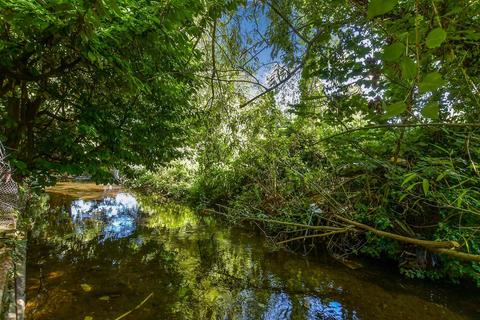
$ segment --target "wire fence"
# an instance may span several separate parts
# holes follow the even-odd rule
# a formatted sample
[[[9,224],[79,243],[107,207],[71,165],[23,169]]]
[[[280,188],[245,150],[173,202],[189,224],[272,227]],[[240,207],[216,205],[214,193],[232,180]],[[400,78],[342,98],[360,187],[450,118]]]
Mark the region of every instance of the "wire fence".
[[[11,168],[8,163],[7,158],[7,154],[2,144],[0,142],[0,230],[4,231],[7,230],[14,230],[16,227],[16,223],[15,210],[18,205],[18,187],[16,183],[12,177],[12,172]]]

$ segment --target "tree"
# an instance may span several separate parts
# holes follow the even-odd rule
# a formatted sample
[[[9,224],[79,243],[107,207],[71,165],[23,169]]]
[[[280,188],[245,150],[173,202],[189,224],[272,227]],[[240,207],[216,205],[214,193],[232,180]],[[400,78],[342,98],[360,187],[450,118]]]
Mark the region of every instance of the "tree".
[[[132,163],[152,166],[177,156],[188,136],[194,107],[190,100],[197,83],[193,73],[200,67],[201,52],[195,47],[196,39],[201,36],[204,26],[223,10],[223,3],[219,1],[182,0],[178,1],[120,0],[43,0],[0,0],[0,137],[14,157],[12,161],[19,175],[25,176],[32,172],[51,172],[88,173],[102,179],[112,167],[122,168]]]

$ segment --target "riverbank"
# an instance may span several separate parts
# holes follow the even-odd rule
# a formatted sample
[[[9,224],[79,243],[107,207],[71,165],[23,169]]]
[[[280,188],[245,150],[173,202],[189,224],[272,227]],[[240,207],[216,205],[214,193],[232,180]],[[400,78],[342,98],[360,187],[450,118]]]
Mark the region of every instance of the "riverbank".
[[[380,260],[396,261],[398,271],[408,278],[430,279],[434,281],[469,282],[480,286],[480,258],[477,237],[478,224],[475,212],[464,212],[461,226],[457,226],[458,221],[453,219],[462,209],[458,208],[428,210],[432,203],[429,199],[421,213],[406,203],[399,203],[394,198],[402,194],[401,190],[393,191],[392,178],[382,171],[381,176],[374,178],[375,172],[366,172],[346,173],[345,167],[340,178],[336,172],[325,171],[321,167],[314,170],[304,163],[286,156],[280,159],[275,155],[262,153],[262,162],[241,158],[230,166],[204,172],[179,161],[153,171],[138,168],[131,173],[132,179],[127,181],[127,186],[187,202],[201,212],[218,215],[233,223],[249,222],[261,230],[273,242],[298,252],[306,252],[315,247],[325,250],[333,257],[339,257],[345,261],[353,257],[370,257]],[[360,181],[374,179],[378,189],[363,188]],[[390,166],[389,170],[397,170],[396,166]],[[380,193],[381,188],[388,188]]]

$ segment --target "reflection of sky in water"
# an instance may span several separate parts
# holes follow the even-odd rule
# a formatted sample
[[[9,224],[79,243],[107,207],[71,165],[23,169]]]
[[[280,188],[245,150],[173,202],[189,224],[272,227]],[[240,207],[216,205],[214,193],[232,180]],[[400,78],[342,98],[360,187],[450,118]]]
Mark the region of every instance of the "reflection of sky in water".
[[[284,320],[290,319],[292,311],[292,303],[290,298],[288,294],[281,292],[283,293],[272,293],[269,299],[267,308],[263,316],[263,320],[275,320],[286,319]]]
[[[304,298],[305,302],[306,309],[306,319],[314,319],[337,320],[346,319],[359,320],[354,310],[349,316],[348,314],[348,310],[344,310],[341,303],[337,301],[322,302],[320,298],[313,296],[308,296]]]
[[[120,193],[113,198],[111,197],[100,200],[85,200],[79,199],[72,202],[71,207],[71,216],[76,228],[76,233],[83,234],[88,227],[85,223],[98,221],[102,223],[102,229],[101,233],[104,239],[126,237],[133,233],[136,227],[135,222],[138,212],[138,204],[136,200],[132,195],[125,193]]]
[[[309,320],[341,320],[345,319],[354,320],[360,320],[355,311],[351,311],[343,308],[341,302],[333,300],[323,301],[318,297],[309,295],[307,296],[299,295],[291,296],[285,292],[274,292],[269,295],[266,305],[260,304],[261,299],[253,289],[244,289],[239,294],[237,298],[237,302],[240,307],[234,319],[253,320],[253,319],[272,320],[288,320],[297,319],[299,315],[297,310],[297,316],[294,315],[294,310],[300,306],[303,309],[301,318]],[[259,306],[263,310],[260,316],[255,316],[254,312]],[[292,298],[298,303],[293,304]]]

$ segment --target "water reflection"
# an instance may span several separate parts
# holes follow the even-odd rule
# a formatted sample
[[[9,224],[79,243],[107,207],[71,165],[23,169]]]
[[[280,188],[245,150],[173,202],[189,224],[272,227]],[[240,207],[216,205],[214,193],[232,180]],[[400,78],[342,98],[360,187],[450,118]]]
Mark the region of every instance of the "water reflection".
[[[173,203],[163,204],[150,197],[138,197],[119,191],[101,199],[66,197],[54,198],[52,211],[37,222],[36,231],[29,239],[27,307],[28,319],[82,320],[88,316],[94,319],[113,319],[136,306],[152,292],[154,296],[125,319],[263,319],[267,320],[292,319],[470,319],[479,310],[466,296],[406,283],[402,279],[387,277],[381,274],[347,270],[332,263],[326,264],[311,261],[283,251],[272,251],[261,237],[248,231],[223,225],[212,217],[199,218],[189,208]],[[82,290],[87,283],[91,291]],[[89,195],[83,189],[81,195]]]
[[[262,318],[266,320],[283,319],[290,319],[291,317],[293,305],[289,295],[283,292],[279,293],[274,293],[270,295],[267,307],[265,312]]]
[[[359,319],[356,315],[356,313],[353,309],[350,316],[346,314],[344,316],[342,305],[339,301],[332,301],[324,303],[322,301],[320,298],[313,296],[306,296],[305,299],[305,303],[307,307],[307,311],[306,316],[309,319],[326,319],[330,320],[343,319],[350,319],[355,320]]]
[[[79,199],[72,201],[70,211],[71,215],[77,234],[83,234],[92,222],[97,221],[103,223],[102,234],[103,239],[116,238],[121,238],[126,237],[132,234],[136,228],[136,222],[138,215],[138,204],[134,196],[126,193],[120,193],[113,197],[108,197],[101,200],[87,200]]]

